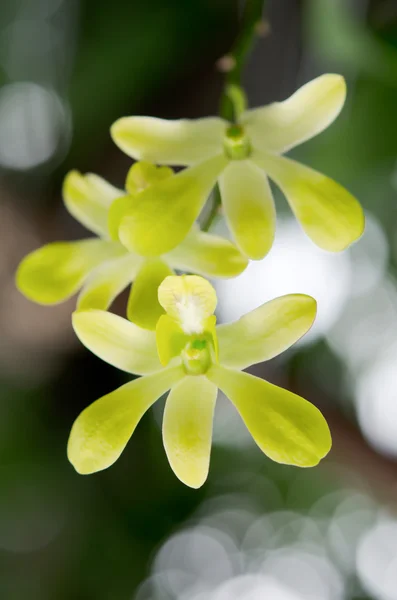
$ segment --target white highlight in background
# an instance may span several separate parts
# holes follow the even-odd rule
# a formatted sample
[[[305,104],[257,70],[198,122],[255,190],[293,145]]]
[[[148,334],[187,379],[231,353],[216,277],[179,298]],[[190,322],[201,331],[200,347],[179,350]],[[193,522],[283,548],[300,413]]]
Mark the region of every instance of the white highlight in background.
[[[314,297],[318,304],[318,314],[315,324],[309,334],[302,339],[306,342],[321,337],[333,324],[337,319],[349,294],[351,273],[349,252],[335,254],[326,252],[318,248],[310,241],[293,218],[278,221],[275,242],[270,252],[262,261],[252,261],[241,275],[233,279],[215,282],[218,296],[218,310],[221,322],[233,321],[267,301],[279,296],[292,293],[304,293]]]
[[[61,99],[56,93],[40,85],[30,82],[6,84],[0,91],[0,165],[6,168],[21,170],[27,170],[38,166],[48,161],[55,156],[68,129],[68,117]]]

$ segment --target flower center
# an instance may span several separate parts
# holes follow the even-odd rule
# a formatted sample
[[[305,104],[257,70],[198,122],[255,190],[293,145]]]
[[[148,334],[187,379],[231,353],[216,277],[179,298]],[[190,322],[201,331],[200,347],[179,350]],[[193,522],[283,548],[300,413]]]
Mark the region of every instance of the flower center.
[[[200,338],[195,338],[187,343],[181,354],[183,365],[187,375],[201,375],[207,372],[212,363],[211,346],[208,339]]]
[[[231,125],[227,128],[224,140],[224,149],[227,157],[233,160],[242,160],[248,158],[251,152],[251,146],[250,141],[241,125]]]

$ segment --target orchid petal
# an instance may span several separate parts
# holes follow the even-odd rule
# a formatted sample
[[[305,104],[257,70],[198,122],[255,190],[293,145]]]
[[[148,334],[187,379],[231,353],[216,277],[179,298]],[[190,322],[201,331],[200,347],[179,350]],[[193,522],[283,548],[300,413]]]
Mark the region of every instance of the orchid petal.
[[[215,117],[192,120],[183,119],[179,120],[167,120],[150,117],[124,117],[115,122],[111,128],[111,134],[114,141],[124,153],[138,160],[144,160],[159,164],[178,165],[190,165],[201,162],[222,152],[223,136],[227,126],[226,122],[219,118]]]
[[[222,237],[204,232],[197,229],[193,228],[184,241],[163,257],[173,268],[184,271],[193,272],[208,277],[234,277],[238,275],[246,268],[248,261],[230,241]]]
[[[163,438],[165,450],[171,467],[178,478],[185,484],[193,488],[201,488],[207,477],[209,468],[214,410],[217,394],[217,387],[204,376],[191,377],[187,376],[172,388],[166,402],[163,420]]]
[[[241,251],[252,259],[261,259],[268,253],[274,241],[276,216],[274,203],[271,190],[266,176],[260,168],[249,160],[231,161],[222,174],[220,180],[220,187],[223,208],[228,225],[237,244]]]
[[[364,213],[360,204],[346,189],[333,180],[318,172],[290,159],[273,155],[262,154],[255,157],[255,162],[264,169],[280,188],[286,197],[295,215],[305,232],[316,245],[325,250],[332,252],[342,251],[355,241],[362,235],[365,225]]]
[[[336,74],[325,74],[304,85],[289,98],[282,102],[276,102],[267,106],[247,111],[241,118],[241,122],[250,138],[253,148],[262,151],[282,153],[317,135],[329,126],[338,116],[344,104],[346,95],[346,85],[343,77]]]
[[[329,452],[332,443],[331,436],[327,423],[322,414],[314,405],[293,393],[247,373],[228,369],[215,364],[207,374],[208,378],[226,394],[235,406],[259,448],[270,458],[276,462],[303,467],[315,466]]]
[[[158,290],[159,286],[166,277],[174,274],[172,270],[163,262],[159,259],[145,261],[137,275],[131,290],[128,303],[127,312],[128,319],[137,325],[146,329],[155,330],[157,322],[164,311],[158,300]]]
[[[182,351],[189,341],[189,337],[183,330],[180,324],[167,314],[163,314],[159,319],[156,326],[156,338],[158,355],[162,365],[165,366],[174,358],[180,355]]]
[[[249,366],[273,358],[286,350],[296,342],[312,327],[316,314],[317,303],[312,297],[301,294],[292,294],[282,296],[264,304],[241,317],[238,321],[221,325],[216,328],[219,347],[219,360],[222,365],[231,368],[244,369]]]
[[[66,207],[73,217],[83,224],[86,228],[100,236],[108,237],[108,229],[107,224],[109,207],[114,200],[122,195],[125,192],[116,188],[97,175],[89,173],[84,175],[76,171],[71,171],[65,178],[63,186],[63,196]]]
[[[135,380],[104,396],[86,408],[75,421],[70,434],[68,445],[68,458],[75,468],[80,474],[90,474],[108,468],[119,458],[141,418],[151,405],[164,393],[185,376],[181,366],[170,368]]]
[[[119,258],[106,262],[95,269],[88,278],[78,298],[77,306],[78,310],[96,309],[106,310],[120,293],[133,281],[142,263],[142,259],[135,255],[129,253]]]
[[[87,311],[78,311],[73,314],[72,322],[75,333],[82,343],[97,356],[106,362],[124,371],[140,375],[146,375],[162,368],[158,357],[155,333],[141,328],[119,316],[102,310],[89,310]]]
[[[204,205],[219,175],[228,162],[225,156],[221,155],[193,167],[184,170],[177,174],[149,187],[135,197],[131,207],[125,214],[121,221],[119,232],[121,242],[130,250],[144,256],[158,256],[171,250],[181,243],[188,233]]]
[[[119,256],[123,252],[122,245],[98,239],[88,239],[74,242],[56,242],[48,244],[34,251],[26,256],[19,265],[16,275],[16,284],[19,290],[29,299],[42,304],[55,304],[61,302],[74,295],[79,289],[91,271],[106,260]]]

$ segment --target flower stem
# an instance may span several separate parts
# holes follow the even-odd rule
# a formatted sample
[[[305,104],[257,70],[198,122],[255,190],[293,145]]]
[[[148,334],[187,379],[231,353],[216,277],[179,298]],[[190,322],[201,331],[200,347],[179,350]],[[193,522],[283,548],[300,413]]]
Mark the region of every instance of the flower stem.
[[[227,56],[231,68],[227,69],[225,80],[225,86],[220,105],[220,116],[230,121],[236,121],[239,115],[236,112],[236,107],[232,97],[231,86],[240,88],[243,95],[241,83],[242,72],[246,61],[255,41],[262,18],[265,0],[246,0],[242,20],[242,24],[240,32],[231,50]]]
[[[258,27],[262,20],[263,8],[266,0],[246,0],[242,21],[241,29],[231,50],[225,58],[229,66],[226,72],[224,90],[221,99],[219,113],[221,117],[231,122],[236,122],[246,106],[246,98],[245,93],[241,85],[241,77],[245,62],[253,46],[258,31]],[[221,205],[221,197],[218,183],[216,185],[213,194],[211,209],[202,224],[202,231],[208,231],[217,215]]]

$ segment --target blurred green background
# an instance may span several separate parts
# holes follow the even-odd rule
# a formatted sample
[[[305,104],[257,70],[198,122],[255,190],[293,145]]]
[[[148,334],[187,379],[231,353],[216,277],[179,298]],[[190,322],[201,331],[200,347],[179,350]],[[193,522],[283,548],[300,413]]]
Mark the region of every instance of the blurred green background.
[[[110,470],[88,477],[78,476],[66,459],[66,443],[73,420],[86,405],[123,382],[121,374],[86,351],[75,338],[69,321],[74,301],[46,309],[30,303],[15,290],[13,278],[17,264],[27,252],[50,240],[80,238],[85,232],[64,210],[60,193],[62,180],[69,168],[96,172],[121,187],[130,162],[111,142],[108,128],[118,116],[144,114],[172,118],[201,116],[216,113],[223,80],[215,65],[231,46],[238,31],[242,4],[234,0],[95,0],[2,0],[0,8],[0,598],[6,600],[327,600],[397,600],[397,12],[397,0],[268,0],[264,16],[267,23],[247,65],[244,82],[252,107],[288,97],[300,85],[326,71],[345,75],[349,92],[344,112],[328,131],[294,151],[294,156],[340,181],[359,197],[367,213],[367,232],[352,249],[336,256],[317,250],[295,224],[283,198],[277,196],[279,218],[276,244],[265,261],[253,263],[240,278],[218,285],[220,321],[229,320],[281,293],[303,292],[315,295],[319,304],[319,321],[307,339],[283,356],[254,369],[255,373],[304,395],[320,407],[329,420],[335,442],[330,456],[317,469],[301,470],[273,464],[260,453],[227,400],[219,397],[209,480],[199,492],[184,487],[169,469],[161,441],[161,402],[145,416],[120,460]],[[123,297],[113,309],[124,312]]]

